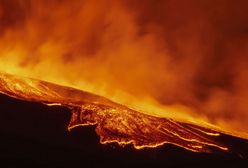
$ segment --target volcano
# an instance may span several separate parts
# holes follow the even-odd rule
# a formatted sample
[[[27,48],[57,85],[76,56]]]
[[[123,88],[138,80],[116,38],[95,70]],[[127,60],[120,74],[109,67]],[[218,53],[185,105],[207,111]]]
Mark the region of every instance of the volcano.
[[[21,77],[2,73],[0,76],[1,108],[2,131],[3,139],[11,140],[9,143],[15,139],[11,136],[18,134],[17,139],[23,141],[23,131],[29,134],[27,137],[35,137],[39,139],[40,143],[44,141],[49,144],[51,140],[55,138],[58,146],[66,142],[64,139],[59,139],[56,132],[60,130],[62,135],[67,137],[69,133],[82,137],[77,140],[77,146],[73,146],[73,150],[80,150],[87,142],[85,136],[91,136],[90,143],[95,142],[94,146],[99,143],[97,137],[92,137],[92,132],[95,130],[100,139],[100,144],[107,144],[122,151],[131,150],[143,151],[156,150],[166,147],[170,148],[174,146],[172,151],[178,150],[191,151],[199,153],[211,153],[224,155],[225,157],[230,155],[236,159],[239,158],[245,163],[248,152],[247,148],[248,144],[246,140],[229,136],[210,128],[205,128],[201,126],[181,122],[168,118],[161,118],[148,115],[112,101],[103,97],[90,93],[68,87],[62,86],[39,80]],[[54,125],[60,121],[60,129]],[[45,114],[40,115],[41,111],[50,111]],[[35,105],[36,109],[28,108]],[[25,129],[18,133],[19,128]],[[48,138],[41,135],[48,134]],[[42,109],[37,111],[37,106]],[[52,120],[47,116],[53,116]],[[75,138],[69,141],[75,142]],[[51,121],[53,125],[51,129]],[[36,116],[43,116],[40,118]],[[46,116],[44,121],[44,115]],[[83,128],[85,126],[89,127]]]
[[[183,148],[197,152],[211,152],[211,148],[214,147],[223,150],[229,150],[226,146],[214,141],[213,137],[221,135],[215,131],[183,123],[177,122],[171,119],[153,117],[131,109],[122,105],[113,102],[105,98],[86,92],[66,87],[60,86],[46,82],[32,79],[16,77],[16,76],[1,74],[0,83],[1,93],[2,93],[15,98],[27,101],[39,102],[51,106],[55,105],[68,107],[71,111],[72,115],[68,130],[72,129],[79,126],[97,125],[96,130],[97,134],[100,136],[102,144],[116,142],[121,145],[132,144],[138,149],[146,147],[156,147],[168,143],[174,144]]]

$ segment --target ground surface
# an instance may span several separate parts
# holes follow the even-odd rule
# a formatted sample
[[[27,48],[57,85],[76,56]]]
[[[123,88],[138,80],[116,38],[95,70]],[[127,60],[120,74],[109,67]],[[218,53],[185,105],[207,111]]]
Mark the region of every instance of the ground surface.
[[[154,149],[149,149],[137,150],[130,147],[123,148],[116,145],[100,145],[99,138],[94,131],[95,127],[80,127],[68,132],[66,128],[70,118],[70,114],[69,110],[63,107],[50,107],[37,103],[33,103],[17,100],[0,94],[0,133],[1,137],[0,142],[0,161],[1,167],[90,167],[94,166],[99,167],[128,167],[146,166],[177,167],[248,167],[248,142],[244,140],[228,136],[223,136],[223,141],[231,145],[237,151],[229,152],[218,152],[211,154],[190,152],[178,147],[171,145],[167,145]]]

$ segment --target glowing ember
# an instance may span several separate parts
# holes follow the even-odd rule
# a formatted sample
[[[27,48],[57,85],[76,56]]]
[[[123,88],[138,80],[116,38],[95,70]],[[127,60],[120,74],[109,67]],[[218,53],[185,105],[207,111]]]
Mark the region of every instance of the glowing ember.
[[[168,143],[176,145],[195,152],[211,152],[213,149],[228,150],[228,148],[215,140],[214,137],[221,135],[219,133],[213,130],[175,121],[175,120],[151,116],[131,109],[122,105],[113,102],[105,98],[86,92],[67,87],[61,86],[46,82],[27,78],[23,78],[7,74],[0,74],[0,93],[19,99],[29,101],[40,102],[50,106],[57,105],[65,106],[71,109],[72,115],[70,123],[68,127],[69,130],[79,126],[96,125],[96,133],[100,136],[102,144],[116,142],[121,145],[133,144],[136,149],[147,147],[156,147]]]

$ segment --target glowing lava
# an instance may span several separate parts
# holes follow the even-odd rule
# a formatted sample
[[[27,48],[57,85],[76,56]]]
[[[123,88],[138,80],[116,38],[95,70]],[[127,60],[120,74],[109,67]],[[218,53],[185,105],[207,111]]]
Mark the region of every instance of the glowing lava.
[[[127,107],[111,101],[103,97],[86,92],[38,80],[28,78],[24,78],[7,74],[0,74],[0,93],[19,99],[27,101],[39,102],[51,106],[56,105],[65,106],[71,109],[72,115],[68,130],[81,126],[96,125],[96,132],[100,137],[100,142],[103,144],[116,142],[121,145],[132,144],[137,150],[146,147],[156,147],[168,143],[176,145],[195,152],[211,152],[215,149],[228,150],[226,146],[222,144],[215,139],[216,136],[220,136],[221,134],[211,129],[176,121],[172,119],[164,118],[148,115],[138,111],[133,110]]]

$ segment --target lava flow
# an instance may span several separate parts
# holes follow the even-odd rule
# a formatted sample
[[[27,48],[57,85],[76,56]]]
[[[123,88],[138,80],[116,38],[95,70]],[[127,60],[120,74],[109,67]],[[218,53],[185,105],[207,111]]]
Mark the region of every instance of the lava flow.
[[[145,114],[141,112],[135,111],[127,107],[111,101],[103,97],[93,94],[68,87],[58,85],[43,81],[6,74],[0,74],[0,93],[19,99],[27,101],[38,102],[51,106],[54,105],[65,106],[71,109],[72,115],[68,128],[70,130],[79,126],[96,125],[96,132],[100,137],[100,142],[103,144],[116,142],[121,145],[133,144],[136,149],[140,149],[146,147],[156,147],[168,143],[176,145],[195,152],[211,152],[215,149],[228,150],[228,147],[215,140],[215,136],[221,136],[221,134],[213,130],[195,125],[178,122],[172,119],[165,118],[161,118]]]
[[[65,106],[71,110],[72,116],[68,129],[72,129],[79,126],[94,125],[102,143],[133,144],[135,148],[154,147],[167,143],[175,144],[191,151],[210,152],[216,149],[233,151],[231,147],[220,140],[224,134],[248,139],[248,105],[248,32],[247,11],[248,1],[233,1],[216,0],[212,2],[208,0],[192,0],[184,1],[162,0],[155,1],[151,0],[140,1],[136,0],[80,0],[76,1],[60,0],[0,0],[0,93],[19,99],[44,103],[50,106],[54,105]]]

